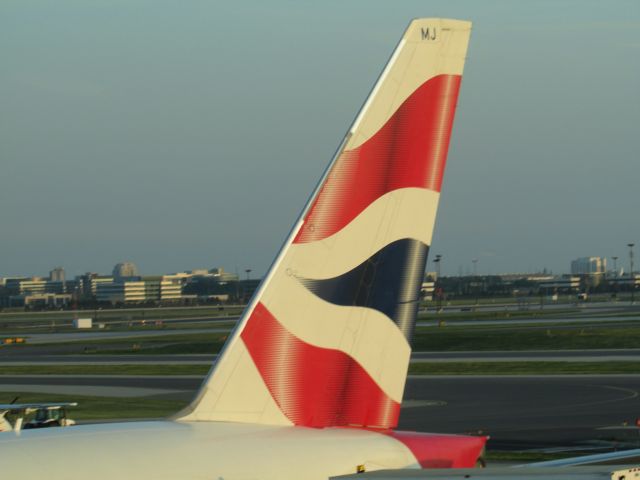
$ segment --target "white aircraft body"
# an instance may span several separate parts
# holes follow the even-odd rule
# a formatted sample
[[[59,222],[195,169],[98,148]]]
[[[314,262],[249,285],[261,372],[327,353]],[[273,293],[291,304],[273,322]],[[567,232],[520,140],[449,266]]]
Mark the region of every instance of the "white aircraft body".
[[[415,323],[420,290],[432,235],[471,26],[470,22],[444,19],[418,19],[411,22],[338,151],[192,404],[169,420],[77,426],[67,429],[42,429],[0,436],[0,462],[3,478],[63,480],[222,479],[326,479],[332,476],[383,469],[473,467],[481,461],[486,438],[396,431],[411,352],[410,342]]]

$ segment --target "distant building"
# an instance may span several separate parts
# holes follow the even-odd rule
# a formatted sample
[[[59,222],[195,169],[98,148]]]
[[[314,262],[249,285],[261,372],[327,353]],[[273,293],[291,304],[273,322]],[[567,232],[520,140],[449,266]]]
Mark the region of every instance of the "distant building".
[[[182,281],[180,275],[165,275],[163,276],[147,276],[142,278],[145,284],[145,289],[146,301],[163,302],[161,303],[174,302],[179,302],[182,298]]]
[[[146,286],[144,281],[122,281],[124,282],[97,283],[96,298],[98,302],[117,304],[126,303],[142,303],[146,301]]]
[[[5,281],[5,286],[10,294],[15,295],[46,294],[44,293],[61,294],[67,293],[66,286],[64,281],[52,281],[47,278],[37,277],[32,277],[30,278],[10,278]]]
[[[27,279],[27,277],[21,276],[16,276],[14,277],[0,277],[0,286],[5,287],[8,281],[9,282],[19,280],[23,280]]]
[[[127,279],[131,279],[139,276],[137,267],[134,263],[130,262],[122,262],[115,265],[112,273],[115,280],[119,281]]]
[[[609,281],[613,287],[617,289],[628,290],[632,287],[636,290],[640,289],[640,274],[636,273],[632,275],[627,275],[619,277],[609,279]]]
[[[97,284],[96,295],[97,302],[116,304],[130,304],[151,302],[156,303],[165,303],[180,302],[182,299],[182,281],[179,275],[168,275],[166,276],[149,276],[143,277],[138,280],[130,280],[103,282]]]
[[[102,276],[96,273],[88,272],[83,275],[76,277],[76,280],[79,292],[84,295],[89,297],[97,295],[97,286],[100,284],[112,283],[114,281],[114,277],[110,276]]]
[[[63,308],[69,306],[72,300],[72,294],[40,293],[38,294],[32,294],[14,295],[9,298],[9,306],[14,307],[47,308]]]
[[[109,284],[114,282],[114,278],[110,276],[97,276],[90,279],[89,288],[92,295],[97,295],[99,285],[104,285]]]
[[[192,276],[205,276],[210,274],[209,270],[205,269],[195,269],[190,271],[186,274],[188,274]]]
[[[571,262],[571,275],[604,275],[606,272],[606,264],[607,266],[606,258],[598,257],[581,257]]]
[[[51,270],[49,274],[49,278],[51,281],[55,281],[64,282],[65,280],[65,271],[63,267],[55,267],[55,268]]]
[[[551,294],[556,293],[576,293],[580,288],[581,284],[579,276],[570,276],[566,275],[559,277],[555,277],[543,280],[538,283],[539,289],[541,293]]]
[[[434,277],[427,277],[427,279],[422,282],[420,294],[422,300],[428,301],[432,301],[435,288],[435,282],[430,279]]]
[[[174,280],[178,282],[183,285],[189,281],[189,279],[193,277],[193,274],[188,272],[180,272],[178,273],[174,273],[166,275],[164,275],[164,278]]]
[[[238,301],[248,300],[253,294],[257,287],[260,283],[261,279],[252,279],[240,280],[238,274],[225,271],[222,267],[216,267],[207,271],[197,270],[193,270],[190,277],[183,280],[184,287],[182,292],[184,300],[193,297],[203,301],[225,301],[229,300]]]
[[[159,301],[164,303],[169,302],[178,302],[182,300],[182,282],[178,280],[165,279],[160,282]]]
[[[239,275],[235,273],[227,272],[221,267],[216,267],[209,270],[209,274],[216,278],[219,282],[235,282],[239,281]]]
[[[238,290],[238,299],[241,301],[248,302],[251,298],[261,283],[261,279],[249,279],[245,280],[241,280],[236,283]]]

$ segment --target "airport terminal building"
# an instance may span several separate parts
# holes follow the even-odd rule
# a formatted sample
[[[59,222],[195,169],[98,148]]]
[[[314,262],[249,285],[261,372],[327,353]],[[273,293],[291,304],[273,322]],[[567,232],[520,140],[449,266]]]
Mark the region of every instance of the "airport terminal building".
[[[97,301],[101,303],[122,304],[130,304],[151,302],[158,303],[167,303],[180,302],[182,299],[182,283],[179,278],[172,278],[172,275],[160,276],[140,277],[139,279],[131,280],[115,281],[97,284],[96,295]]]

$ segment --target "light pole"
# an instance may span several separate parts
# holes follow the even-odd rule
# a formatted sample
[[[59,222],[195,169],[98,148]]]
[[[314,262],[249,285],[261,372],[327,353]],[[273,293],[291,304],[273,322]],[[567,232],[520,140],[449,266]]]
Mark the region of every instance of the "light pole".
[[[612,259],[614,263],[614,272],[612,288],[613,286],[613,292],[612,296],[617,302],[617,293],[619,285],[618,284],[618,278],[617,261],[619,257],[617,256],[612,256]]]
[[[242,292],[242,301],[244,301],[248,300],[247,296],[248,297],[247,293],[249,289],[249,286],[250,274],[252,270],[250,268],[246,268],[248,269],[245,269],[246,276],[246,280],[244,286],[241,288]],[[238,285],[240,288],[241,281],[238,281]]]
[[[443,293],[440,280],[442,255],[437,254],[433,261],[436,265],[436,280],[434,283],[434,292],[436,296],[437,300],[437,311],[440,312],[442,307],[442,299]]]
[[[478,260],[479,259],[476,258],[472,259],[473,267],[473,272],[474,276],[473,276],[475,295],[475,304],[478,305],[479,301],[478,296],[479,298],[479,287],[477,279],[477,264]]]
[[[442,255],[438,254],[434,256],[436,257],[435,258],[432,262],[436,264],[436,272],[437,278],[436,276],[436,281],[439,281],[441,273],[440,263],[442,258]]]
[[[633,243],[626,244],[629,248],[630,269],[631,291],[631,304],[635,303],[634,302],[635,283],[635,279],[633,271],[634,266],[633,261],[633,248],[635,244]]]

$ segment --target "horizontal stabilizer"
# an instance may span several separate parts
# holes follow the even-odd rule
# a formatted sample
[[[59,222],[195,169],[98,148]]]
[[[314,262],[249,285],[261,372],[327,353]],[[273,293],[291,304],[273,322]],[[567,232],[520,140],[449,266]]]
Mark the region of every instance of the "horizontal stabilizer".
[[[623,467],[601,466],[599,467],[591,467],[539,468],[527,467],[516,469],[512,469],[505,467],[478,469],[439,469],[417,470],[412,469],[402,470],[383,470],[367,473],[331,477],[331,480],[466,480],[478,479],[483,480],[579,480],[615,480],[624,479],[628,480],[639,478],[640,467]]]

